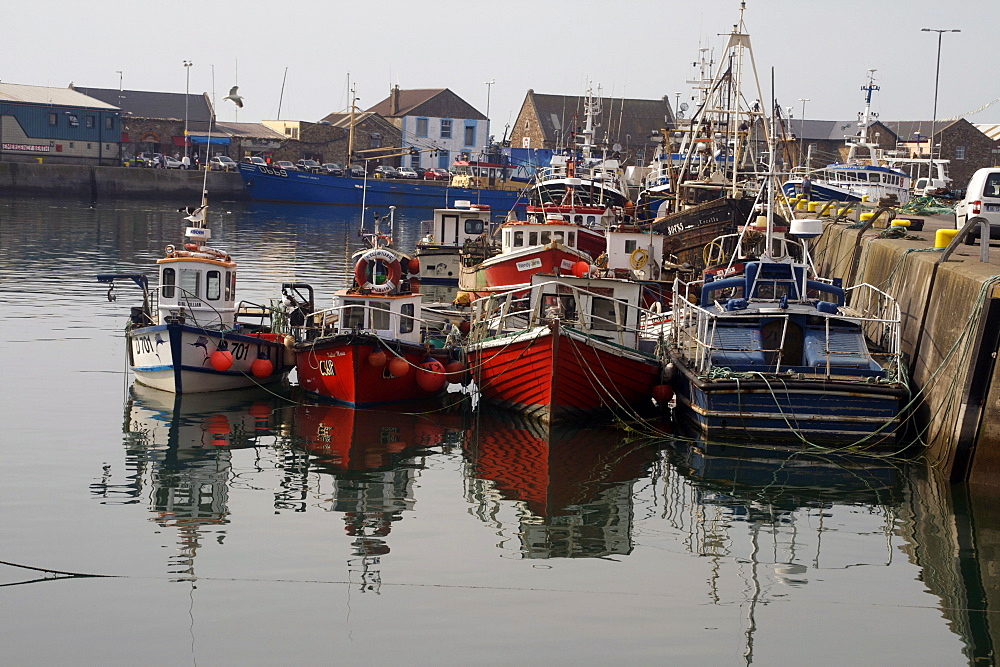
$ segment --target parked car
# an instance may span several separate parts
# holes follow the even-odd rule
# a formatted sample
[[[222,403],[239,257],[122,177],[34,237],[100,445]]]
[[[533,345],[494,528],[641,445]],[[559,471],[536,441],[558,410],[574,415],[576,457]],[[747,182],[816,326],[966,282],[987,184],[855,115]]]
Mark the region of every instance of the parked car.
[[[261,166],[267,166],[267,162],[264,158],[257,156],[251,156],[244,158],[243,162]]]
[[[399,178],[400,176],[399,171],[394,167],[386,165],[382,165],[375,168],[374,175],[377,178]]]
[[[344,171],[340,164],[332,163],[325,163],[321,165],[323,172],[329,175],[338,176],[344,176]]]
[[[981,168],[975,172],[969,182],[963,199],[958,202],[955,207],[955,223],[956,229],[961,229],[970,218],[985,218],[990,224],[990,238],[1000,238],[1000,168]],[[972,244],[979,238],[980,230],[978,225],[965,238],[966,243]]]
[[[441,168],[429,168],[423,172],[423,178],[426,180],[450,180],[450,173],[447,169]]]
[[[401,167],[397,170],[398,172],[398,177],[406,179],[415,179],[419,178],[417,171],[412,168],[408,167]]]
[[[145,152],[141,152],[135,156],[135,165],[142,167],[152,167],[162,162],[162,154],[158,153]]]
[[[164,166],[169,169],[183,169],[183,164],[180,160],[170,156],[166,155],[162,157],[164,161]]]
[[[361,165],[354,164],[350,165],[346,174],[351,177],[359,178],[363,178],[365,175],[365,169]]]
[[[295,171],[299,169],[290,161],[279,161],[274,164],[274,166],[280,169],[289,170]]]
[[[228,156],[214,156],[209,160],[210,169],[214,171],[238,171],[238,164]]]
[[[321,165],[317,161],[309,159],[300,159],[295,164],[296,168],[302,171],[313,173],[318,173],[323,170]]]

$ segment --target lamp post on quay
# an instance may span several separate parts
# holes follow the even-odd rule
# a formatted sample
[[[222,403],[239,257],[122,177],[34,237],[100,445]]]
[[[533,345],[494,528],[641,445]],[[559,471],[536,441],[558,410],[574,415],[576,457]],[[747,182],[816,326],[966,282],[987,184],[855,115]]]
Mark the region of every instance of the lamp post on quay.
[[[184,156],[189,158],[188,120],[189,116],[189,78],[190,68],[193,63],[184,59],[183,64],[186,74],[185,103],[184,143]]]
[[[934,148],[934,140],[936,120],[939,83],[940,61],[942,34],[946,32],[962,32],[958,29],[938,29],[922,28],[921,32],[934,32],[938,33],[937,55],[933,107],[933,115],[931,127],[931,133],[929,145],[929,165],[928,176],[931,177],[933,170]]]

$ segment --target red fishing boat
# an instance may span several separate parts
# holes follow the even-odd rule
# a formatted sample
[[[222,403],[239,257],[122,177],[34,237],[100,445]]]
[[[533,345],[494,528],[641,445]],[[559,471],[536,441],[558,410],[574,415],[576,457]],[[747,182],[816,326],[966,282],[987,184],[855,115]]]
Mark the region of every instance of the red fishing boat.
[[[643,335],[650,321],[659,320],[661,315],[640,306],[642,287],[638,282],[608,278],[533,275],[530,287],[492,295],[474,302],[474,317],[466,348],[469,366],[481,397],[500,406],[515,409],[549,423],[595,417],[610,412],[633,414],[646,408],[655,394],[663,398],[660,355],[662,328],[649,335]]]
[[[332,308],[309,313],[302,326],[297,329],[298,340],[293,346],[297,360],[302,362],[298,375],[300,385],[308,392],[322,399],[357,407],[361,407],[429,398],[441,394],[451,376],[465,369],[455,367],[457,350],[431,346],[432,329],[427,326],[415,278],[407,274],[418,269],[417,263],[383,243],[388,236],[376,232],[365,236],[373,246],[357,255],[352,287],[335,293]]]

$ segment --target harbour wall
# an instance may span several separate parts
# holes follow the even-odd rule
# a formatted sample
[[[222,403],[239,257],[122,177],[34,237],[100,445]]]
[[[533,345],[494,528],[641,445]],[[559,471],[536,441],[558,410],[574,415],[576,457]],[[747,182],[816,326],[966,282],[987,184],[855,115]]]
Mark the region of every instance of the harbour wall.
[[[39,164],[12,162],[0,162],[0,195],[17,196],[37,195],[78,198],[92,201],[107,198],[139,198],[196,201],[200,199],[205,171],[75,165]],[[213,200],[244,200],[248,198],[240,176],[237,172],[208,172],[207,188]]]
[[[953,228],[952,220],[943,216],[936,220],[926,220],[923,231],[908,233],[906,238],[880,238],[884,229],[853,229],[849,222],[825,224],[823,236],[816,240],[813,254],[820,275],[841,278],[845,285],[867,283],[895,297],[902,311],[901,348],[907,358],[913,399],[909,421],[926,446],[926,456],[952,480],[1000,486],[1000,366],[997,362],[1000,332],[1000,248],[992,248],[989,263],[979,262],[979,246],[960,245],[946,262],[939,262],[943,251],[934,249],[934,235],[937,228]]]

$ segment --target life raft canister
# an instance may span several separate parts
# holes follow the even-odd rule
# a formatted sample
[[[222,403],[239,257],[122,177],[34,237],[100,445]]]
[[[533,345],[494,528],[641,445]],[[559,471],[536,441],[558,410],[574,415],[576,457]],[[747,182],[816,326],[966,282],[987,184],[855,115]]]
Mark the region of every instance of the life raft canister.
[[[363,289],[378,293],[386,293],[394,291],[400,283],[401,275],[401,267],[397,256],[389,250],[382,248],[374,248],[363,254],[357,261],[354,274],[357,284]],[[376,269],[373,264],[380,261],[385,267],[386,271],[385,281],[381,283],[375,283]],[[368,274],[371,267],[371,275]]]

